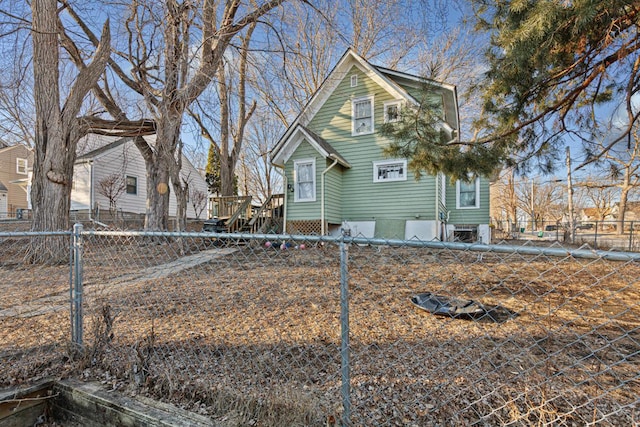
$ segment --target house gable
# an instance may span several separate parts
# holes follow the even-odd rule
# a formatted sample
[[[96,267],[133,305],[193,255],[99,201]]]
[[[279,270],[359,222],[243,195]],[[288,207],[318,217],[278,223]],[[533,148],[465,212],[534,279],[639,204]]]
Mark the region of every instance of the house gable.
[[[308,143],[322,156],[336,161],[344,167],[349,168],[349,164],[328,142],[307,128],[301,125],[297,125],[294,131],[284,143],[276,156],[272,159],[272,163],[283,167],[304,140]]]
[[[356,76],[356,88],[367,81],[372,86],[376,86],[378,91],[386,93],[390,100],[402,101],[411,106],[419,106],[420,102],[407,90],[408,86],[404,86],[397,81],[403,81],[410,86],[415,86],[411,93],[417,93],[416,88],[420,88],[423,83],[429,84],[441,92],[446,94],[447,103],[454,106],[446,109],[450,113],[444,115],[452,120],[448,123],[443,121],[443,126],[451,136],[458,133],[456,131],[458,126],[456,93],[454,86],[440,83],[374,66],[358,55],[353,50],[348,49],[311,99],[274,147],[272,151],[272,158],[278,158],[281,151],[288,142],[299,125],[318,130],[311,123],[319,113],[326,103],[334,94],[338,87],[347,84],[350,88],[353,81],[351,77]],[[349,117],[352,111],[348,111]],[[325,135],[320,135],[326,139]]]

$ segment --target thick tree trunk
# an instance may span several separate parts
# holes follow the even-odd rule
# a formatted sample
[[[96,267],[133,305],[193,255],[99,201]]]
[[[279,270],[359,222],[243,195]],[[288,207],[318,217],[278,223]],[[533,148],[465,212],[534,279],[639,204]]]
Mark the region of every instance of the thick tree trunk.
[[[33,17],[34,79],[34,95],[36,114],[35,145],[36,149],[33,171],[31,196],[33,212],[32,231],[56,231],[69,229],[69,219],[70,197],[73,167],[75,157],[75,144],[69,145],[69,133],[64,129],[60,105],[60,99],[58,81],[58,66],[59,56],[58,49],[56,0],[36,0],[32,6]],[[28,262],[39,263],[43,262],[52,263],[64,262],[68,257],[68,249],[69,239],[64,237],[45,237],[31,240]],[[74,152],[69,154],[69,148]]]
[[[188,183],[184,183],[184,187],[180,182],[179,172],[172,180],[174,190],[176,199],[176,229],[173,231],[186,231],[187,205]]]
[[[167,169],[163,163],[158,161],[146,161],[147,194],[145,224],[145,230],[152,231],[168,231],[169,199],[170,195],[169,186],[169,174]]]
[[[69,171],[66,133],[63,128],[58,87],[58,66],[59,56],[58,49],[56,0],[36,0],[33,5],[33,30],[32,34],[34,51],[34,96],[36,115],[35,143],[36,147],[32,186],[33,216],[32,229],[38,231],[69,230],[69,202],[72,167]]]
[[[221,162],[220,167],[221,193],[221,195],[226,196],[231,196],[235,195],[234,190],[235,166],[235,162],[233,162],[228,158],[223,162]]]
[[[187,212],[188,202],[187,197],[189,193],[189,183],[185,180],[181,179],[182,161],[182,153],[183,147],[182,143],[179,139],[177,142],[176,156],[173,163],[170,165],[171,169],[171,180],[174,190],[176,201],[176,214],[175,231],[186,231]]]
[[[158,121],[156,145],[154,152],[144,154],[147,172],[147,211],[145,229],[155,231],[168,230],[169,206],[171,192],[170,185],[174,189],[177,205],[176,217],[178,220],[177,225],[179,230],[185,230],[186,221],[187,193],[183,187],[180,178],[182,147],[179,141],[182,114],[177,116],[165,117]]]
[[[34,96],[36,117],[35,136],[35,158],[32,182],[32,200],[33,214],[32,231],[56,231],[69,229],[69,220],[70,198],[77,143],[82,135],[77,117],[85,96],[104,70],[110,51],[110,42],[108,22],[104,26],[101,41],[96,50],[93,62],[78,73],[62,108],[60,102],[59,79],[59,36],[57,0],[34,0],[31,5],[33,20],[32,34],[33,42]],[[68,259],[68,238],[48,238],[32,239],[28,260],[32,262],[63,262]]]

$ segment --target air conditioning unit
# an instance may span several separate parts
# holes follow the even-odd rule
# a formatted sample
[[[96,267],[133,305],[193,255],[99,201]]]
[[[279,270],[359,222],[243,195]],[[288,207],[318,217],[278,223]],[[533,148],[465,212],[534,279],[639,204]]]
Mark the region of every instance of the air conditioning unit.
[[[454,242],[473,243],[478,241],[478,226],[462,225],[456,225],[453,236],[454,236]]]

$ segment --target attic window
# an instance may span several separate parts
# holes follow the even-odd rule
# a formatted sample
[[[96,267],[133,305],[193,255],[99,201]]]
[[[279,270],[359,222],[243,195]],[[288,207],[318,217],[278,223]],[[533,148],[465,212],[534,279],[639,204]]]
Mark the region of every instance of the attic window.
[[[352,87],[356,87],[358,83],[358,76],[354,74],[355,75],[351,75],[350,80],[350,86]]]
[[[369,96],[362,98],[354,99],[352,102],[352,135],[364,135],[373,133],[374,129],[373,122],[374,124],[373,111],[373,96]]]
[[[400,119],[401,105],[401,101],[392,101],[384,103],[384,123],[391,123],[398,122]]]

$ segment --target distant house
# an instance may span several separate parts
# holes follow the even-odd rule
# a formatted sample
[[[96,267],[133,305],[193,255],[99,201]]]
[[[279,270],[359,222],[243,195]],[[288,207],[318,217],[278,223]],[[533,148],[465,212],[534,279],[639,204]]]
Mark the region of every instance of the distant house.
[[[385,238],[409,238],[450,240],[455,239],[489,242],[489,181],[480,177],[470,183],[454,182],[444,175],[423,175],[418,181],[407,167],[408,159],[384,157],[382,149],[391,142],[377,133],[381,124],[397,120],[403,108],[419,105],[424,86],[428,87],[429,103],[440,110],[442,118],[442,130],[449,139],[456,139],[459,129],[459,122],[456,89],[451,85],[372,65],[354,52],[348,50],[300,114],[272,150],[272,163],[285,171],[285,228],[287,233],[337,233],[342,228],[348,228],[352,235]]]
[[[78,145],[78,154],[74,168],[74,176],[71,197],[71,211],[107,212],[111,209],[123,213],[144,214],[146,210],[146,193],[147,189],[145,161],[131,138],[119,138],[90,135],[81,140]],[[196,189],[206,196],[207,192],[206,182],[189,160],[183,155],[181,176],[189,183],[190,194]],[[172,195],[169,206],[169,215],[174,217],[176,210],[176,200]],[[197,214],[192,204],[188,202],[187,218],[196,218]],[[152,139],[156,137],[144,137]]]
[[[614,221],[617,217],[618,210],[616,205],[611,208],[607,214],[606,212],[603,219],[602,216],[602,211],[597,208],[591,207],[581,209],[578,216],[578,221],[584,223],[593,223],[597,221]]]
[[[29,177],[33,163],[34,155],[33,150],[26,146],[21,144],[13,145],[7,145],[0,142],[0,218],[12,218],[18,216],[22,210],[29,209],[29,196],[30,190],[29,181]]]

